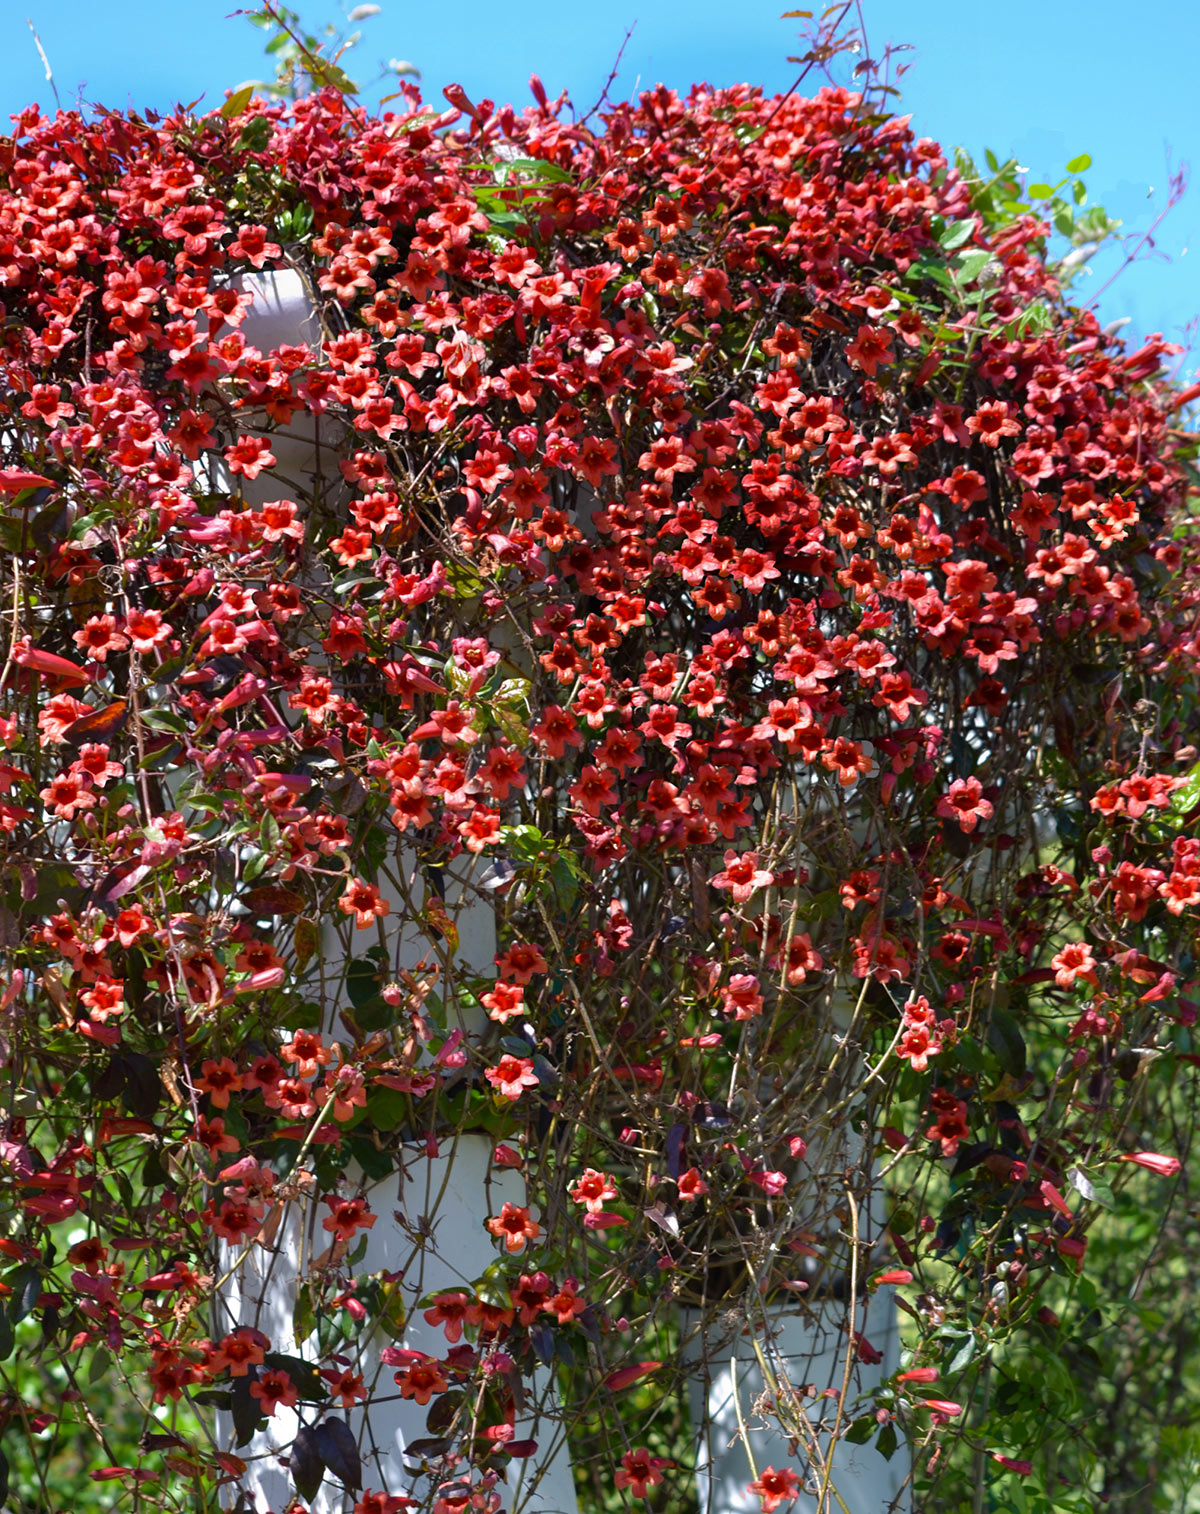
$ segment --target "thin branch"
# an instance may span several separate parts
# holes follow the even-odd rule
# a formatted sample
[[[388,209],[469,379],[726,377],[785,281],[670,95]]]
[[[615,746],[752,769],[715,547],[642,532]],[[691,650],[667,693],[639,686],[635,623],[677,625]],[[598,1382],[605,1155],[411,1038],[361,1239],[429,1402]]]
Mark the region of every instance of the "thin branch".
[[[1093,295],[1085,309],[1094,309],[1103,294],[1139,257],[1147,246],[1153,250],[1154,234],[1167,216],[1183,198],[1188,186],[1188,165],[1184,162],[1175,173],[1169,176],[1167,202],[1146,231],[1136,242],[1121,264]]]
[[[578,125],[583,126],[599,111],[607,99],[609,90],[616,79],[624,53],[636,27],[636,21],[627,28],[612,68],[598,100],[588,112],[579,120]]]
[[[51,66],[38,33],[31,19],[27,18],[27,24],[32,34],[35,45],[44,68],[46,80],[50,84],[57,108],[61,111],[61,100],[53,76]]]

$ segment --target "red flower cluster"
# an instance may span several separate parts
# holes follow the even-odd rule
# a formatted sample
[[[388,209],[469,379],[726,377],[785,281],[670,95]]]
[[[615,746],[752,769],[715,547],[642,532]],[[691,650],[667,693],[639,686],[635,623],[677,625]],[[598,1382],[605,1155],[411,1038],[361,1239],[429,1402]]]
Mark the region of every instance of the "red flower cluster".
[[[331,1296],[351,1319],[385,1309],[344,1260],[375,1212],[336,1183],[349,1155],[371,1169],[461,1120],[522,1137],[577,1277],[518,1271],[544,1237],[527,1204],[481,1210],[509,1287],[439,1293],[424,1318],[446,1329],[446,1358],[390,1347],[401,1394],[422,1405],[473,1384],[498,1410],[492,1438],[462,1440],[481,1480],[437,1485],[435,1508],[485,1504],[513,1437],[506,1374],[554,1359],[556,1330],[606,1331],[663,1276],[705,1269],[707,1225],[745,1226],[737,1268],[766,1279],[780,1254],[821,1255],[821,1218],[793,1225],[804,1169],[826,1148],[795,1133],[846,1082],[931,1109],[922,1160],[964,1160],[984,1207],[998,1181],[1015,1185],[997,1227],[1097,1142],[1098,1092],[1084,1131],[1058,1126],[1049,1152],[1010,1109],[1031,1088],[1018,1009],[1035,1007],[1080,1075],[1170,1005],[1200,903],[1192,683],[1200,655],[1187,547],[1170,536],[1187,488],[1156,338],[1132,355],[1062,296],[1033,211],[998,225],[941,150],[840,87],[770,99],[750,87],[651,92],[607,111],[601,130],[568,124],[537,88],[533,107],[431,111],[406,87],[403,110],[372,118],[332,91],[195,118],[24,113],[0,153],[4,603],[15,607],[0,690],[6,1009],[25,1006],[10,1071],[41,1118],[74,1129],[85,1090],[109,1122],[46,1161],[15,1115],[0,1147],[36,1258],[47,1227],[83,1217],[113,1245],[126,1238],[98,1147],[155,1136],[171,1154],[141,1167],[149,1283],[90,1268],[75,1273],[77,1343],[144,1348],[157,1401],[228,1373],[268,1416],[302,1389],[254,1331],[202,1336],[206,1247],[252,1245],[303,1192],[329,1206]],[[496,905],[504,934],[492,974],[460,966],[464,909],[443,887],[448,867]],[[667,1463],[641,1448],[625,1452],[614,1481],[644,1497]],[[303,290],[309,332],[273,333],[265,307],[281,289]],[[347,1409],[363,1400],[363,1376],[331,1353],[320,1378]],[[798,1496],[795,1474],[768,1466],[751,1487],[770,1511]],[[1070,1208],[1044,1254],[1083,1255]],[[365,955],[331,961],[334,926]],[[629,1219],[604,1205],[645,1188]],[[36,1305],[57,1330],[57,1284]]]

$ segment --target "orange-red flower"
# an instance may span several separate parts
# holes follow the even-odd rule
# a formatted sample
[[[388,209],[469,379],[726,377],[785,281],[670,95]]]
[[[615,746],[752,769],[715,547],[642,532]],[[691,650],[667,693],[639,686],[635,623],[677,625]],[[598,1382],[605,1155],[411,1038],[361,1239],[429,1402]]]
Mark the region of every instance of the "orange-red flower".
[[[660,1484],[663,1480],[662,1470],[673,1465],[670,1460],[653,1456],[645,1447],[630,1450],[623,1454],[620,1467],[614,1475],[614,1485],[619,1490],[628,1489],[636,1498],[646,1498],[650,1487]]]
[[[531,1218],[528,1207],[516,1205],[507,1201],[503,1205],[500,1215],[491,1217],[487,1221],[487,1229],[504,1243],[506,1253],[518,1254],[524,1251],[529,1241],[535,1240],[541,1233],[541,1226]]]
[[[382,897],[379,888],[360,879],[351,879],[338,902],[340,908],[348,915],[353,915],[357,929],[367,929],[378,919],[390,915],[390,903]]]
[[[225,1336],[209,1360],[209,1369],[215,1373],[226,1369],[232,1377],[245,1377],[251,1368],[262,1364],[270,1340],[259,1331],[249,1326],[240,1328]]]
[[[261,1373],[255,1381],[250,1384],[249,1392],[251,1397],[259,1401],[263,1413],[272,1417],[279,1406],[291,1407],[299,1401],[299,1390],[286,1371],[279,1368],[271,1368]]]
[[[324,1202],[330,1207],[331,1213],[323,1221],[323,1228],[333,1233],[339,1240],[348,1241],[361,1229],[371,1229],[376,1222],[377,1216],[369,1210],[367,1200],[362,1196],[351,1199],[341,1199],[332,1195],[325,1195]]]
[[[438,1359],[412,1352],[415,1358],[395,1374],[395,1381],[403,1398],[412,1399],[420,1406],[427,1405],[434,1394],[444,1392],[450,1385]]]
[[[749,1484],[749,1490],[760,1497],[763,1514],[771,1514],[785,1504],[796,1500],[801,1490],[800,1478],[789,1469],[776,1469],[772,1466],[766,1466],[757,1479]]]

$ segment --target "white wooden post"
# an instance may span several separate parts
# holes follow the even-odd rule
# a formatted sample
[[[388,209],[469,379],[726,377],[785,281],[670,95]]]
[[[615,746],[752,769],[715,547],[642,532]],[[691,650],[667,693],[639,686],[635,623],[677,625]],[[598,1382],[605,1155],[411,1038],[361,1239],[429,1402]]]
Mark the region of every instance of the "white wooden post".
[[[429,1293],[468,1288],[500,1254],[484,1222],[507,1202],[525,1204],[525,1181],[518,1171],[492,1166],[492,1138],[472,1131],[440,1138],[435,1155],[423,1143],[406,1146],[397,1173],[373,1183],[352,1163],[341,1180],[346,1197],[363,1192],[376,1218],[355,1276],[398,1276],[406,1319],[404,1347],[442,1357],[449,1347],[442,1329],[426,1323],[418,1303]],[[218,1309],[220,1334],[247,1324],[269,1336],[275,1351],[311,1357],[314,1338],[294,1339],[293,1320],[299,1286],[332,1239],[319,1223],[328,1212],[315,1195],[290,1198],[274,1237],[253,1246],[226,1286]],[[349,1424],[359,1450],[366,1489],[424,1496],[430,1485],[419,1485],[419,1462],[404,1463],[405,1447],[428,1436],[427,1409],[401,1398],[379,1353],[392,1342],[378,1331],[342,1348],[372,1394],[365,1405],[335,1412]],[[568,1447],[557,1420],[552,1374],[536,1372],[515,1437],[538,1440],[536,1455],[510,1463],[507,1483],[499,1485],[504,1510],[517,1514],[578,1514]],[[298,272],[248,274],[241,283],[256,299],[242,327],[248,341],[265,353],[282,344],[318,344],[321,334],[308,292]],[[239,490],[252,505],[287,496],[289,483],[308,492],[315,481],[339,482],[328,448],[333,429],[329,422],[299,415],[294,426],[269,432],[277,464],[253,481],[239,481]],[[287,1459],[300,1424],[318,1419],[312,1406],[292,1409],[280,1406],[248,1445],[235,1450],[251,1464],[240,1486],[245,1508],[281,1514],[295,1494]],[[470,886],[455,864],[447,881],[446,906],[459,931],[454,967],[467,976],[495,974],[496,935],[493,909]],[[384,920],[403,967],[415,968],[428,951],[422,935],[411,925],[405,900],[379,880],[392,913]],[[355,936],[349,922],[325,922],[319,946],[331,984],[341,983]],[[329,1473],[308,1506],[314,1514],[341,1514],[356,1498]],[[448,1002],[445,1010],[456,1026],[476,1038],[488,1025],[482,1011]],[[232,1447],[232,1424],[222,1415],[226,1448]],[[399,864],[412,871],[412,858],[397,846]],[[243,1248],[221,1248],[226,1266]],[[328,1035],[336,1036],[336,1002]]]
[[[805,1490],[794,1503],[779,1505],[790,1514],[842,1514],[899,1514],[907,1510],[910,1460],[903,1435],[889,1460],[871,1442],[858,1446],[841,1438],[854,1416],[855,1402],[899,1369],[899,1320],[892,1290],[883,1286],[871,1297],[862,1288],[873,1266],[866,1254],[882,1235],[886,1216],[884,1195],[875,1187],[856,1221],[860,1240],[859,1287],[851,1321],[848,1272],[842,1277],[847,1297],[799,1296],[795,1304],[765,1304],[734,1328],[728,1313],[705,1326],[696,1311],[684,1311],[685,1359],[694,1364],[688,1378],[689,1407],[697,1446],[696,1487],[700,1514],[759,1514],[763,1503],[749,1485],[768,1468],[791,1470]],[[797,1190],[792,1216],[803,1226],[807,1208],[820,1218],[836,1205],[816,1192],[821,1176],[859,1168],[864,1143],[846,1122],[809,1146],[805,1164],[817,1177]],[[828,1010],[835,1029],[843,1033],[850,1028],[857,993],[842,987],[832,993]],[[862,1361],[850,1328],[881,1358]],[[812,1430],[806,1437],[791,1433],[802,1416]],[[782,1424],[772,1408],[783,1402]],[[845,1407],[839,1416],[837,1406],[845,1388]],[[825,1463],[833,1450],[827,1487]],[[814,1284],[822,1274],[809,1268]]]
[[[526,1203],[525,1182],[519,1171],[492,1166],[492,1138],[467,1131],[440,1139],[436,1156],[423,1143],[406,1146],[397,1173],[373,1184],[351,1163],[341,1185],[346,1196],[364,1192],[376,1217],[354,1275],[397,1274],[407,1322],[402,1345],[432,1356],[444,1356],[448,1348],[443,1330],[425,1322],[418,1302],[433,1292],[466,1290],[498,1256],[497,1245],[483,1223],[507,1202]],[[311,1357],[315,1336],[296,1341],[292,1322],[299,1286],[331,1240],[319,1222],[328,1211],[314,1198],[291,1200],[279,1229],[268,1245],[255,1245],[226,1288],[223,1330],[249,1324],[271,1337],[274,1350]],[[392,1369],[380,1362],[380,1352],[391,1340],[377,1332],[343,1348],[372,1394],[365,1407],[339,1412],[355,1430],[367,1488],[408,1493],[417,1480],[418,1464],[405,1468],[405,1447],[430,1436],[426,1408],[400,1398],[392,1384]],[[539,1440],[536,1456],[511,1463],[503,1508],[518,1514],[577,1514],[569,1451],[557,1423],[552,1380],[540,1372],[531,1386],[530,1403],[515,1436]],[[315,1415],[280,1406],[240,1455],[253,1459],[243,1483],[256,1511],[281,1511],[294,1493],[287,1459],[298,1428]],[[445,901],[459,932],[457,966],[468,975],[492,972],[496,946],[493,911],[487,903],[463,898],[452,878]],[[337,1514],[348,1505],[338,1481],[328,1476],[309,1506],[313,1514]],[[321,947],[336,983],[348,955],[338,931],[326,926]],[[478,1011],[469,1008],[462,1017],[468,1032],[479,1033]],[[403,902],[391,892],[392,917],[402,929]],[[404,940],[415,967],[422,953]]]
[[[762,1316],[731,1337],[714,1331],[691,1349],[700,1360],[689,1378],[689,1407],[697,1440],[696,1488],[700,1514],[760,1514],[761,1501],[748,1485],[768,1467],[790,1469],[809,1489],[823,1480],[802,1444],[793,1452],[794,1440],[775,1417],[755,1407],[773,1390],[798,1394],[783,1423],[792,1424],[800,1414],[808,1420],[822,1459],[828,1455],[837,1399],[814,1397],[806,1391],[842,1393],[848,1352],[856,1354],[841,1325],[847,1313],[844,1301],[764,1308]],[[839,1438],[833,1450],[831,1485],[850,1514],[882,1514],[908,1506],[897,1502],[910,1467],[902,1443],[889,1462],[870,1445],[853,1445]],[[854,1326],[883,1357],[874,1365],[853,1361],[842,1430],[849,1424],[855,1398],[898,1369],[900,1345],[896,1308],[886,1289],[858,1302]],[[834,1514],[840,1504],[805,1492],[792,1507],[795,1514]],[[764,1377],[758,1354],[769,1368]]]

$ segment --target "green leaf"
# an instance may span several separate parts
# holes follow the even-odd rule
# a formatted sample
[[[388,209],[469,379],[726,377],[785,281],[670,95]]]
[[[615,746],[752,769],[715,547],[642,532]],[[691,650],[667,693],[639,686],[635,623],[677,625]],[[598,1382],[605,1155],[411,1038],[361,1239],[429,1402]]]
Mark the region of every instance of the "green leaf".
[[[455,598],[475,598],[483,592],[483,580],[473,568],[462,564],[451,562],[446,569],[446,577]]]
[[[69,540],[79,540],[96,525],[109,518],[112,512],[105,510],[97,510],[77,518],[72,525],[69,534]]]
[[[298,240],[306,236],[312,228],[314,217],[312,205],[306,201],[293,208],[290,220],[292,238]]]
[[[254,1435],[262,1415],[259,1401],[251,1396],[249,1390],[252,1378],[248,1375],[235,1379],[233,1384],[231,1409],[235,1436],[235,1446],[239,1448],[249,1443]]]
[[[438,1436],[449,1433],[466,1400],[466,1396],[461,1390],[452,1390],[439,1396],[430,1407],[426,1416],[426,1427],[431,1435]]]
[[[493,213],[489,211],[484,206],[484,210],[490,225],[499,229],[511,231],[523,225],[526,219],[524,215],[513,212]]]
[[[1093,1182],[1081,1168],[1071,1168],[1067,1175],[1071,1184],[1081,1195],[1085,1200],[1092,1200],[1095,1196],[1095,1188]]]
[[[512,709],[528,709],[529,705],[530,682],[521,676],[504,680],[492,697],[496,704]]]
[[[572,182],[572,176],[568,171],[555,164],[535,159],[517,159],[510,162],[495,165],[493,171],[497,183],[504,184],[512,182],[512,175],[530,174],[534,182]],[[521,179],[522,185],[528,185],[531,180]]]
[[[972,248],[959,253],[955,261],[959,275],[964,283],[973,283],[992,259],[992,255],[988,250]]]
[[[402,1339],[407,1321],[404,1295],[398,1281],[380,1281],[380,1293],[381,1307],[377,1318],[380,1325],[393,1341],[398,1341]]]
[[[395,1130],[406,1118],[409,1108],[408,1097],[400,1091],[383,1087],[376,1087],[368,1094],[367,1103],[368,1118],[379,1131],[388,1132]]]
[[[404,134],[411,132],[423,126],[428,126],[438,113],[431,108],[427,106],[410,119],[401,123],[398,129],[399,133]]]
[[[215,814],[221,814],[224,809],[224,801],[211,794],[200,793],[186,797],[185,802],[189,807]]]
[[[39,1269],[31,1264],[23,1264],[8,1274],[7,1283],[11,1291],[9,1303],[9,1314],[13,1325],[18,1324],[30,1314],[35,1306],[41,1290],[41,1274]]]
[[[1070,238],[1074,230],[1074,216],[1069,206],[1057,198],[1051,205],[1053,225],[1060,235]]]
[[[357,1490],[362,1488],[362,1474],[361,1461],[354,1434],[344,1419],[333,1416],[319,1424],[313,1433],[317,1451],[325,1466],[348,1489]]]
[[[1054,187],[1046,183],[1037,183],[1028,185],[1027,192],[1030,200],[1047,200],[1051,198],[1054,192]]]
[[[349,1139],[346,1144],[349,1154],[358,1164],[368,1178],[378,1182],[390,1176],[394,1169],[395,1163],[392,1153],[379,1147],[366,1136],[357,1136]]]
[[[499,834],[500,843],[518,863],[531,864],[545,853],[552,851],[552,845],[536,826],[522,825],[502,827]]]
[[[1026,1069],[1026,1048],[1017,1017],[1008,1011],[996,1009],[992,1011],[987,1036],[988,1044],[996,1055],[1004,1072],[1016,1077],[1023,1075]]]
[[[273,125],[269,118],[262,116],[257,116],[241,131],[234,145],[236,150],[241,151],[260,152],[266,149],[272,135]]]
[[[186,722],[180,716],[169,710],[157,708],[142,711],[140,719],[152,730],[162,731],[178,734],[185,734],[188,729]]]
[[[233,1401],[233,1393],[227,1389],[206,1389],[192,1394],[192,1402],[227,1412],[231,1412]]]
[[[570,911],[578,892],[578,877],[571,854],[559,852],[552,860],[549,871],[557,902],[564,911]]]
[[[1115,1196],[1110,1185],[1101,1179],[1085,1172],[1081,1167],[1071,1168],[1067,1175],[1071,1184],[1081,1195],[1085,1199],[1110,1209],[1115,1207]]]
[[[1015,335],[1037,334],[1048,329],[1053,322],[1053,314],[1045,302],[1037,301],[1030,305],[1013,326]]]
[[[966,1367],[974,1355],[976,1347],[976,1341],[973,1334],[967,1337],[948,1365],[947,1373],[953,1375]]]
[[[1102,206],[1091,206],[1076,222],[1076,232],[1086,240],[1099,240],[1113,232],[1122,224],[1120,220],[1110,218]]]
[[[68,531],[68,512],[67,501],[59,498],[37,512],[29,526],[29,534],[33,542],[42,553],[47,554],[52,550]]]
[[[938,237],[939,244],[945,251],[953,251],[964,245],[974,234],[975,226],[973,221],[966,220],[962,221],[949,222]]]
[[[897,1432],[894,1423],[889,1421],[881,1427],[876,1445],[877,1450],[886,1460],[890,1460],[898,1446]]]
[[[299,1289],[296,1303],[293,1312],[292,1330],[295,1343],[300,1348],[315,1329],[315,1312],[313,1304],[311,1284],[302,1284]]]
[[[314,84],[331,86],[344,94],[357,94],[358,86],[338,65],[319,59],[313,59],[307,66]]]
[[[311,1426],[303,1425],[297,1431],[289,1452],[289,1463],[293,1482],[300,1497],[307,1502],[311,1502],[320,1488],[325,1472],[325,1464],[320,1452],[316,1431]]]
[[[877,1423],[874,1414],[866,1414],[854,1421],[843,1437],[846,1442],[856,1445],[866,1444],[872,1437],[876,1429]]]
[[[1187,774],[1181,786],[1171,795],[1166,812],[1173,818],[1181,821],[1200,801],[1200,763],[1197,763]]]
[[[367,584],[372,584],[378,581],[374,574],[359,574],[349,578],[341,580],[333,585],[332,592],[340,596],[349,593],[353,590]]]
[[[947,290],[952,290],[953,286],[948,270],[942,260],[927,256],[922,256],[913,262],[905,274],[905,278],[914,280],[927,279],[931,280]]]
[[[509,1289],[509,1279],[503,1263],[497,1261],[490,1264],[479,1279],[475,1282],[475,1291],[480,1300],[501,1307],[507,1306],[510,1300]]]
[[[253,96],[255,85],[251,83],[244,86],[229,97],[220,108],[219,113],[228,120],[232,120],[242,113],[250,102]]]
[[[1087,170],[1092,165],[1092,159],[1090,154],[1085,153],[1075,157],[1067,163],[1066,167],[1068,174],[1078,174]]]
[[[389,1028],[396,1023],[395,1011],[379,993],[354,1010],[353,1018],[361,1030],[368,1033]]]
[[[380,988],[379,967],[376,961],[369,958],[360,958],[352,961],[346,975],[346,989],[352,1005],[357,1010],[379,995]]]

